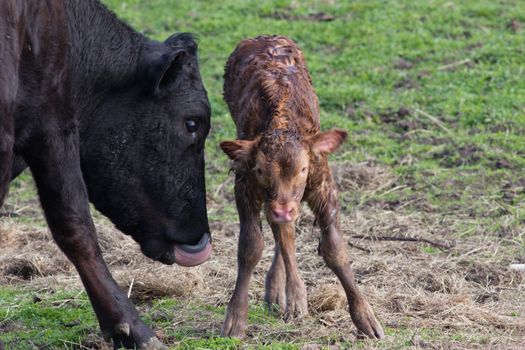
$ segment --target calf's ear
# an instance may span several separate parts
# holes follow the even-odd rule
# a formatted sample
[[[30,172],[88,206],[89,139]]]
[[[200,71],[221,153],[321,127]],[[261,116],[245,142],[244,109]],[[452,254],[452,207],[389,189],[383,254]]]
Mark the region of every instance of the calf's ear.
[[[254,146],[255,141],[243,140],[238,140],[234,141],[224,141],[220,143],[221,149],[227,154],[229,158],[235,161],[247,161],[249,158]]]
[[[316,135],[312,138],[312,150],[316,153],[323,153],[327,154],[332,152],[336,150],[342,143],[347,137],[347,132],[342,129],[334,128],[330,130]]]

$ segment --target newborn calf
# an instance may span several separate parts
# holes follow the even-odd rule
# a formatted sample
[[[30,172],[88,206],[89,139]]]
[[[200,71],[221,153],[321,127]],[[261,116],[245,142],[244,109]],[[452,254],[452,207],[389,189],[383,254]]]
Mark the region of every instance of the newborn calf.
[[[283,36],[263,36],[242,41],[231,55],[226,65],[224,88],[224,96],[237,127],[237,141],[223,141],[219,146],[234,161],[236,202],[240,221],[240,234],[238,252],[238,275],[234,293],[229,303],[222,333],[227,336],[243,337],[247,326],[249,280],[263,250],[260,213],[263,207],[267,220],[271,226],[276,243],[274,260],[267,276],[265,299],[270,305],[277,304],[285,313],[285,319],[300,318],[308,313],[306,288],[300,277],[295,257],[294,223],[298,216],[301,201],[305,200],[311,208],[321,229],[319,251],[327,264],[335,273],[345,289],[353,322],[360,331],[372,338],[382,338],[384,334],[368,303],[357,287],[351,267],[346,244],[339,231],[339,208],[336,188],[327,161],[327,155],[336,149],[347,137],[347,133],[339,128],[320,133],[318,99],[314,92],[302,53],[294,42]]]

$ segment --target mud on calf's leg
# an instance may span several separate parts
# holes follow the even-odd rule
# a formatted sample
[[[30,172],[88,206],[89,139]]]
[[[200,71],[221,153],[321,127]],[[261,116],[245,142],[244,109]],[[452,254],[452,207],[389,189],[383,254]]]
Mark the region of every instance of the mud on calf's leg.
[[[264,246],[261,229],[260,213],[261,205],[259,200],[248,194],[244,180],[237,177],[235,187],[236,200],[240,223],[240,232],[238,248],[238,274],[235,289],[228,305],[225,320],[222,327],[221,335],[242,338],[246,332],[248,315],[248,293],[251,277],[255,268],[261,257]]]
[[[95,311],[105,338],[113,340],[115,349],[121,347],[147,349],[164,349],[152,331],[143,323],[134,307],[113,279],[102,257],[98,244],[95,229],[89,211],[87,193],[81,174],[78,151],[78,139],[76,127],[62,128],[34,137],[24,152],[24,156],[31,169],[36,182],[41,202],[54,239],[78,271]]]
[[[295,235],[293,222],[286,224],[272,224],[272,230],[276,241],[280,249],[285,269],[286,277],[286,284],[285,288],[286,294],[286,303],[285,320],[289,321],[295,318],[300,319],[308,314],[307,301],[307,292],[306,287],[299,274],[295,254]]]
[[[336,274],[344,289],[348,300],[351,317],[358,330],[369,337],[379,339],[384,338],[384,333],[380,324],[374,315],[372,309],[364,296],[360,291],[357,285],[347,250],[347,245],[339,230],[339,206],[335,186],[330,176],[330,180],[325,180],[321,185],[316,187],[308,197],[308,202],[318,221],[321,229],[321,238],[319,246],[319,251],[329,268]]]

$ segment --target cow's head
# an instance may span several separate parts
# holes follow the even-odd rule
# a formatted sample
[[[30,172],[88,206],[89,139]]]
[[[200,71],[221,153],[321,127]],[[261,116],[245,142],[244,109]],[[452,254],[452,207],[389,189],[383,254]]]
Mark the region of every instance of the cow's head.
[[[224,141],[220,145],[224,152],[233,160],[251,168],[259,186],[265,193],[265,208],[267,220],[273,224],[289,223],[295,221],[299,214],[300,203],[303,197],[309,173],[316,169],[310,169],[310,161],[312,157],[332,152],[340,145],[347,135],[346,131],[339,129],[334,129],[304,139],[298,131],[277,129],[252,141],[243,140],[229,141]]]
[[[90,197],[96,208],[111,219],[118,229],[131,236],[139,243],[144,255],[167,264],[175,263],[186,266],[193,266],[201,263],[209,257],[211,250],[211,238],[207,219],[204,174],[204,143],[210,127],[210,108],[206,92],[199,73],[197,58],[197,45],[189,34],[179,34],[171,37],[163,43],[155,43],[143,48],[133,81],[111,91],[95,110],[96,116],[90,125],[82,128],[82,166]]]

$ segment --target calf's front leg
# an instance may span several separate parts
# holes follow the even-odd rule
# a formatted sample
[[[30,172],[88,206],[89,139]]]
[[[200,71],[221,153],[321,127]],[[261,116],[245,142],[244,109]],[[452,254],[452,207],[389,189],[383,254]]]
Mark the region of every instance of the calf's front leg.
[[[225,320],[222,327],[221,335],[242,338],[247,330],[248,307],[248,292],[250,280],[254,270],[261,257],[264,246],[261,229],[260,212],[261,207],[260,200],[254,196],[254,194],[247,189],[247,180],[237,174],[236,178],[235,191],[237,208],[240,222],[240,232],[238,248],[238,274],[235,289],[228,305]]]
[[[307,197],[308,203],[315,215],[321,230],[321,238],[319,246],[319,251],[329,268],[336,274],[344,289],[349,303],[349,311],[352,319],[358,330],[371,338],[375,338],[379,339],[384,338],[384,333],[380,324],[374,315],[372,309],[364,296],[358,288],[351,265],[347,250],[347,244],[340,233],[339,226],[339,207],[336,188],[329,173],[322,181],[309,189]]]
[[[300,319],[308,314],[307,301],[307,292],[306,287],[299,274],[295,254],[295,231],[293,222],[279,225],[273,224],[272,227],[274,237],[280,249],[286,273],[286,303],[285,320],[289,321],[293,319]]]

